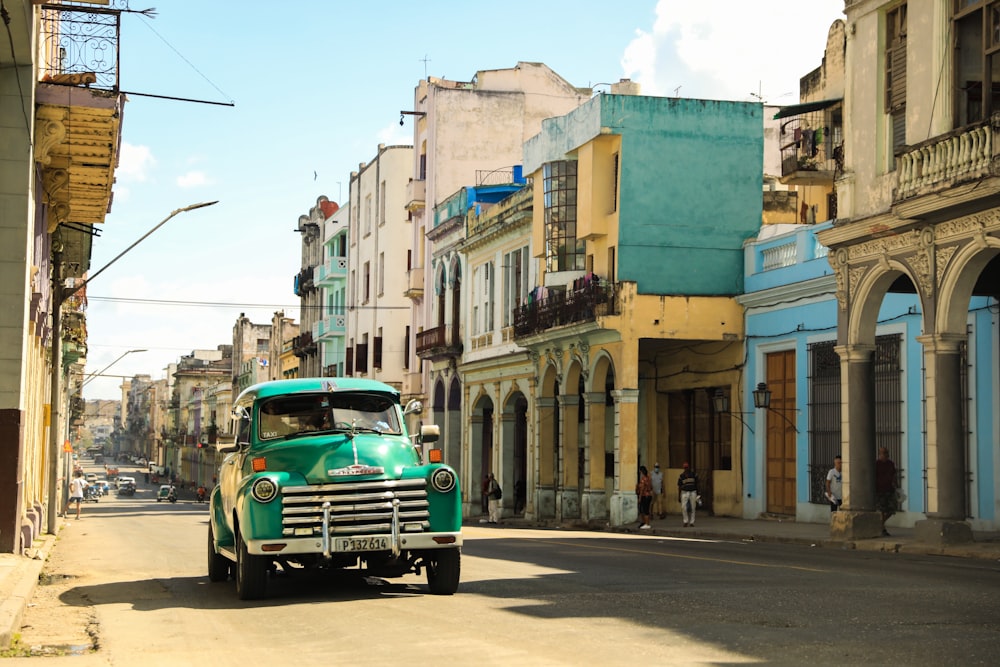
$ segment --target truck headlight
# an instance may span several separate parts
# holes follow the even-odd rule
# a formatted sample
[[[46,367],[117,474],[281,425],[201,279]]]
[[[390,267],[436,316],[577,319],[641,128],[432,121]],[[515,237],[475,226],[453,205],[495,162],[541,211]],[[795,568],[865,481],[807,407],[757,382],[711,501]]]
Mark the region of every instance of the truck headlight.
[[[251,494],[254,499],[261,503],[267,503],[274,499],[278,493],[278,488],[274,481],[267,477],[263,477],[256,480],[251,487]]]
[[[434,489],[439,492],[444,493],[451,491],[456,486],[456,478],[454,473],[448,468],[439,468],[432,473],[431,480],[431,484]]]

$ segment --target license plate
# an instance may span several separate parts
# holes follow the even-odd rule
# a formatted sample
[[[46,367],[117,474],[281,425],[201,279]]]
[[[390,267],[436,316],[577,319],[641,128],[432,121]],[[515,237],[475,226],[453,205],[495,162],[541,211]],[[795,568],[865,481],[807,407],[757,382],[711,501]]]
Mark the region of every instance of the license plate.
[[[388,537],[382,536],[375,536],[371,537],[337,538],[335,542],[337,552],[381,551],[385,550],[389,550],[389,541]]]

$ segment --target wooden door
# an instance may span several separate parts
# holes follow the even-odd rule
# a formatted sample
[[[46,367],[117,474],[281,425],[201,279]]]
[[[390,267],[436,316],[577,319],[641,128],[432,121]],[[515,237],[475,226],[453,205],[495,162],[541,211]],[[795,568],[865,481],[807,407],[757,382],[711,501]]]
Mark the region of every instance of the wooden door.
[[[794,424],[796,415],[795,350],[766,354],[766,382],[771,394],[770,408],[766,415],[766,466],[767,512],[784,515],[794,515],[796,510],[796,433]]]

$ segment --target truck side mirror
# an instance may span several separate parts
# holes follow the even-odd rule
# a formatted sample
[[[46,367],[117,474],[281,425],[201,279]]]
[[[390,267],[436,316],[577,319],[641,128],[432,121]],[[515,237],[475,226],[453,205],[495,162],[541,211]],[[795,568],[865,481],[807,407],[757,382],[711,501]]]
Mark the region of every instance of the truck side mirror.
[[[440,427],[437,425],[432,425],[428,424],[422,426],[420,435],[422,443],[429,443],[438,441],[440,437]]]
[[[421,402],[415,399],[408,402],[404,409],[403,414],[404,417],[410,414],[421,414],[423,410],[423,406]]]

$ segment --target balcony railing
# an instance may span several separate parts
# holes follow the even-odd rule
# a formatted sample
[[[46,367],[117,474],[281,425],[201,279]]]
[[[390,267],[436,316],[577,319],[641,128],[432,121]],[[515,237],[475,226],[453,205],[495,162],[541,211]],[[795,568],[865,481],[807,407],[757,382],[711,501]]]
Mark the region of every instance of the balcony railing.
[[[422,267],[417,268],[412,268],[407,271],[407,286],[404,295],[406,298],[417,299],[422,298],[424,291],[424,271]]]
[[[909,147],[907,151],[897,156],[896,170],[897,182],[893,199],[895,204],[915,195],[944,190],[959,183],[972,181],[992,174],[991,164],[997,155],[997,128],[1000,124],[1000,114],[995,114],[993,118],[975,126],[962,128],[945,135],[938,136],[916,145]]]
[[[470,238],[495,227],[498,229],[506,225],[510,225],[525,221],[529,221],[532,214],[533,202],[533,187],[524,187],[478,215],[469,215],[466,219],[467,228],[466,237]]]
[[[416,356],[427,359],[437,359],[457,356],[461,354],[463,344],[455,332],[455,326],[443,325],[416,334]]]
[[[102,90],[119,91],[120,10],[90,6],[61,4],[43,4],[40,14],[39,32],[40,78],[43,82],[72,85],[84,85]]]
[[[618,286],[614,283],[593,282],[565,290],[549,290],[544,298],[532,301],[516,309],[514,315],[514,338],[540,333],[557,327],[574,324],[593,322],[599,317],[619,314],[617,299]]]
[[[346,257],[330,257],[321,265],[317,268],[315,280],[315,284],[326,286],[331,284],[337,279],[342,279],[346,277],[348,260]]]
[[[425,207],[426,186],[426,181],[422,179],[411,179],[408,183],[407,187],[406,198],[407,203],[406,206],[407,210],[414,211]]]

